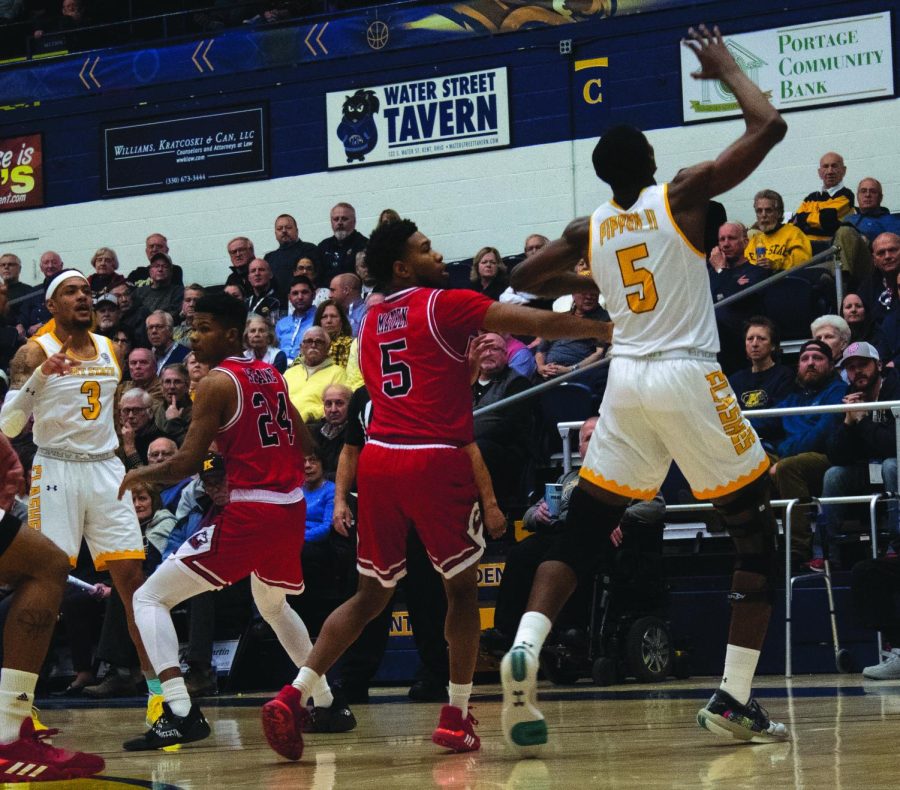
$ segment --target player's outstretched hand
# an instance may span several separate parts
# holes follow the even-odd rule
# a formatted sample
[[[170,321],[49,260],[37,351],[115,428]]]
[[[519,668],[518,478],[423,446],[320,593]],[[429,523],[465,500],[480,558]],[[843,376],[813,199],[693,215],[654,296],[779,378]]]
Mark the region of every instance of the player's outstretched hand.
[[[78,360],[68,356],[68,351],[71,345],[72,336],[70,335],[64,342],[59,351],[49,357],[41,366],[41,370],[43,374],[48,376],[54,374],[63,375],[69,372],[73,368],[81,364]]]
[[[701,24],[698,28],[689,28],[687,36],[682,43],[696,55],[701,67],[690,75],[694,78],[706,80],[719,80],[726,76],[729,71],[738,68],[731,54],[725,45],[718,27],[714,26],[711,33],[705,25]]]

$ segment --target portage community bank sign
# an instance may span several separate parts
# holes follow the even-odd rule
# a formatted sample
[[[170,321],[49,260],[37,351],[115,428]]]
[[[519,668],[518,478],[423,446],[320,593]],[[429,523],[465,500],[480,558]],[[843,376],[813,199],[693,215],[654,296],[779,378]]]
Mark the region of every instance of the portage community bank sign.
[[[876,14],[766,30],[726,37],[725,42],[740,67],[763,91],[778,110],[891,97],[894,92],[890,13]],[[731,92],[720,82],[694,80],[689,74],[697,69],[696,56],[682,47],[681,68],[683,115],[685,122],[715,119],[740,114],[740,109]]]

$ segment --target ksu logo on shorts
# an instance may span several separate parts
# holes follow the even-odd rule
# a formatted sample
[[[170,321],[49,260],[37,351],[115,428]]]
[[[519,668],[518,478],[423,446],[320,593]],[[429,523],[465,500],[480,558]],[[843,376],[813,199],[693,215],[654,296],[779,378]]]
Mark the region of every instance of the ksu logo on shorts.
[[[196,550],[209,543],[209,537],[205,529],[188,538],[188,541],[192,548]]]
[[[468,524],[468,531],[472,534],[479,534],[482,530],[483,522],[480,504],[475,502],[470,512]]]

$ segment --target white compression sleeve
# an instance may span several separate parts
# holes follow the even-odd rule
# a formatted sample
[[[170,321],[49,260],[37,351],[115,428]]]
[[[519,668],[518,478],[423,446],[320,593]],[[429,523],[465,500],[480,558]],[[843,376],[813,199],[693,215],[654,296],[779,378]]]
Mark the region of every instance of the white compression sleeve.
[[[10,390],[5,397],[0,413],[0,430],[7,436],[12,438],[20,434],[32,413],[34,401],[43,389],[49,377],[43,373],[39,365],[35,370],[24,386],[18,390]]]

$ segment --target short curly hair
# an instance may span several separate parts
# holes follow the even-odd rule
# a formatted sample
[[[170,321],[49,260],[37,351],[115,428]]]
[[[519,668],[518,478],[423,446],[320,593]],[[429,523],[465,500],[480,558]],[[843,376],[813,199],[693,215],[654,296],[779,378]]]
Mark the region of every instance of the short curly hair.
[[[370,272],[380,286],[386,286],[391,282],[393,275],[393,266],[394,262],[403,258],[409,238],[419,230],[416,224],[408,219],[401,219],[394,222],[388,222],[379,226],[373,231],[366,248],[366,262]]]
[[[612,187],[624,186],[637,179],[645,179],[652,176],[655,170],[655,164],[650,145],[644,133],[633,125],[621,124],[609,128],[603,135],[594,148],[592,156],[592,162],[597,176]]]

